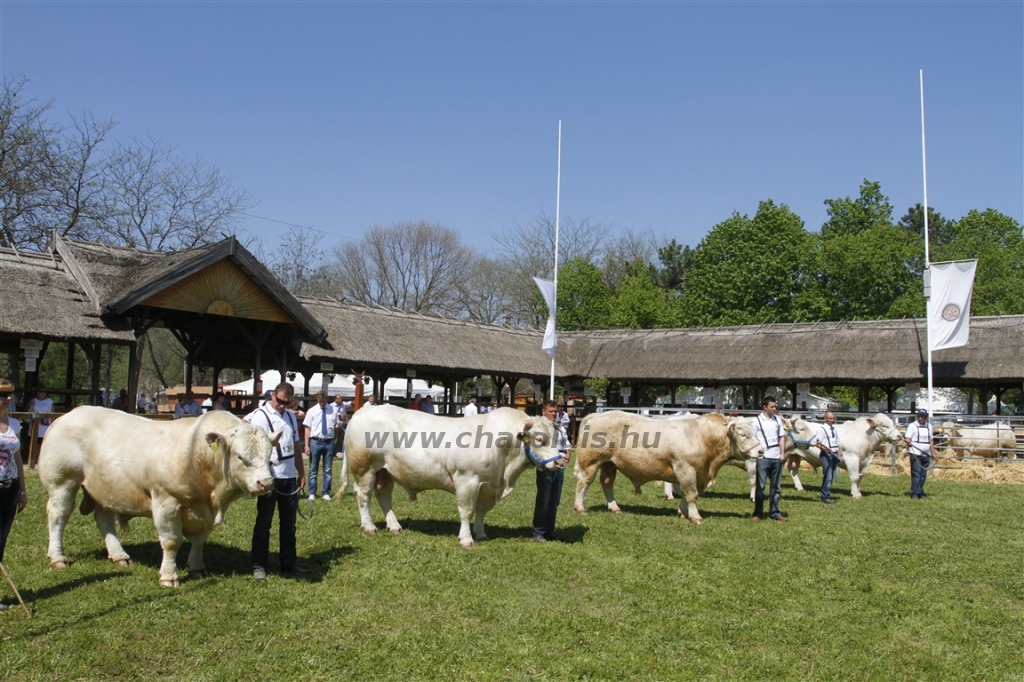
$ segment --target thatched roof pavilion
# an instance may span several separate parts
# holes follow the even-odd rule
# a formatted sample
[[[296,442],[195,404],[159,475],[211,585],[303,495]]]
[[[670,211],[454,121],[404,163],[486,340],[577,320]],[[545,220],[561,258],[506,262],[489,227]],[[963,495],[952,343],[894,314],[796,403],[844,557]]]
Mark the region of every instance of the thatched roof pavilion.
[[[100,344],[135,345],[135,338],[154,325],[168,327],[185,347],[192,365],[245,368],[311,372],[329,364],[334,372],[365,371],[374,377],[405,376],[409,370],[447,385],[469,377],[489,374],[497,383],[513,383],[518,379],[546,380],[551,360],[540,348],[542,332],[315,298],[295,297],[234,238],[196,249],[168,254],[55,238],[45,254],[0,249],[0,270],[6,286],[0,289],[0,349],[16,353],[21,337],[81,344],[97,361]],[[894,387],[925,379],[925,323],[921,320],[887,320],[688,329],[612,330],[560,333],[555,375],[564,380],[603,376],[615,381],[665,385],[793,385],[797,383]],[[935,353],[935,386],[975,387],[998,391],[1024,383],[1024,316],[973,317],[970,345]]]

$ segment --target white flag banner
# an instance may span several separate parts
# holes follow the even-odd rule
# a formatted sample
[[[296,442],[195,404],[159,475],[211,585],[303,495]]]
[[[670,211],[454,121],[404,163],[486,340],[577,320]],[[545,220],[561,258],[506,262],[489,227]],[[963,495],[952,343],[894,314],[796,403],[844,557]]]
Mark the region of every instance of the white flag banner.
[[[931,295],[928,300],[927,311],[931,351],[968,345],[970,306],[977,263],[977,260],[930,264]]]
[[[555,313],[557,296],[555,282],[541,278],[533,277],[549,309],[549,316],[542,345],[542,349],[554,358],[557,343],[557,337],[555,329]]]

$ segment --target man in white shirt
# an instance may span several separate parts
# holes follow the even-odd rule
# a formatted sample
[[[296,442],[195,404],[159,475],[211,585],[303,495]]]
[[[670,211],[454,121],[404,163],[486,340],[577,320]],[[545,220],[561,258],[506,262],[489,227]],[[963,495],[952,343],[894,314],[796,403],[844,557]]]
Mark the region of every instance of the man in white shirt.
[[[257,514],[252,539],[253,578],[258,581],[265,581],[269,554],[270,532],[276,505],[279,517],[279,551],[281,571],[285,573],[298,574],[309,573],[297,565],[296,540],[296,518],[298,510],[298,493],[305,483],[303,459],[295,454],[302,444],[299,438],[299,427],[295,415],[287,408],[294,394],[294,388],[289,383],[281,383],[271,392],[271,396],[265,404],[245,417],[246,421],[264,430],[269,434],[280,431],[284,432],[271,454],[270,468],[274,481],[273,493],[256,498]]]
[[[909,447],[909,454],[911,462],[911,498],[915,500],[921,499],[926,496],[923,488],[931,462],[933,433],[929,423],[927,410],[921,409],[917,411],[917,421],[908,425],[904,439]]]
[[[476,398],[471,397],[468,402],[463,408],[463,417],[476,416],[478,413],[478,409],[476,405]]]
[[[304,452],[310,459],[310,465],[308,482],[309,500],[314,500],[317,494],[318,476],[321,465],[323,470],[323,499],[329,502],[332,482],[333,450],[336,422],[334,411],[327,403],[328,395],[322,390],[316,394],[317,403],[307,410],[303,423],[305,427]]]
[[[753,421],[755,433],[765,452],[764,457],[757,459],[757,481],[755,491],[755,506],[752,518],[758,522],[764,517],[764,489],[766,481],[770,481],[770,518],[777,521],[788,521],[787,517],[782,515],[779,509],[779,504],[781,497],[781,475],[785,458],[785,437],[781,422],[777,417],[778,410],[776,398],[768,394],[762,401],[763,410]]]
[[[814,441],[819,449],[823,475],[820,499],[824,504],[834,504],[835,500],[831,496],[831,491],[835,474],[839,466],[840,461],[840,439],[835,427],[835,414],[830,411],[825,413],[825,422],[816,429]]]

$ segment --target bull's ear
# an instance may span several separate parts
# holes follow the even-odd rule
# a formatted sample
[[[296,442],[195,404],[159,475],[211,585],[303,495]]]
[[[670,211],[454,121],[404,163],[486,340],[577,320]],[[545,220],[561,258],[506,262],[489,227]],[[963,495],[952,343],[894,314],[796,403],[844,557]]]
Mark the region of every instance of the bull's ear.
[[[873,418],[867,418],[867,422],[868,422],[870,428],[874,428],[876,425],[876,420]]]
[[[219,454],[227,451],[227,442],[221,434],[213,432],[208,432],[205,437],[206,442],[214,452]]]
[[[276,431],[268,435],[272,446],[277,446],[283,434],[283,431]]]
[[[535,418],[527,418],[523,425],[523,432],[528,431],[534,427],[535,423]]]

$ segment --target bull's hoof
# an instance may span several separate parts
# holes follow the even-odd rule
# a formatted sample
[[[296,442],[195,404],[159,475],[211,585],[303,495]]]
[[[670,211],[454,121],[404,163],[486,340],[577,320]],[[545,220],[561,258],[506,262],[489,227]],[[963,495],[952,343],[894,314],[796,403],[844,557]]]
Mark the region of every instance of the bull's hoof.
[[[205,569],[193,570],[189,570],[189,575],[190,579],[199,579],[204,578],[209,576],[209,572]]]
[[[58,569],[64,569],[69,568],[69,563],[65,560],[59,560],[55,561],[51,561],[51,567]]]
[[[703,520],[700,516],[696,518],[690,518],[689,520],[693,523],[699,525],[703,524]]]
[[[377,534],[378,530],[375,526],[362,526],[362,530],[369,535],[373,535]]]
[[[475,546],[474,542],[471,540],[467,541],[460,541],[460,546],[464,549],[473,549]]]
[[[576,506],[575,508],[574,506],[574,510],[581,515],[587,515],[587,510],[584,508]]]
[[[402,528],[400,527],[395,527],[393,528],[389,527],[388,529],[390,533],[397,535],[402,533]]]
[[[129,567],[132,562],[130,558],[123,558],[121,559],[112,559],[113,562],[122,567]]]
[[[613,513],[617,514],[621,514],[623,512],[622,511],[617,504],[613,503],[614,504],[608,505],[608,510]]]
[[[180,584],[179,579],[175,578],[170,580],[165,579],[161,579],[159,582],[160,587],[164,587],[179,588]]]

